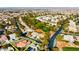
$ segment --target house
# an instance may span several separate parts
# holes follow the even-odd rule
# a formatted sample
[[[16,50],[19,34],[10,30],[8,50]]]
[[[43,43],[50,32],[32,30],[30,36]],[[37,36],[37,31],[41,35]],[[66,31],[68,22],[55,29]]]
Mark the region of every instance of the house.
[[[76,23],[74,21],[70,20],[69,27],[69,31],[77,32],[77,30]]]
[[[6,30],[9,29],[9,25],[10,26],[8,23],[5,27]]]
[[[31,44],[30,47],[33,49],[30,51],[37,51],[38,49],[38,48],[35,44]]]
[[[40,39],[41,38],[44,38],[45,34],[43,33],[41,34],[39,34]]]
[[[40,29],[36,29],[35,32],[40,33],[44,32]]]
[[[57,25],[57,21],[56,23],[54,20],[51,20],[51,25]]]
[[[73,36],[71,35],[64,35],[64,36],[63,40],[70,41],[68,42],[73,43],[75,40]]]
[[[23,40],[24,41],[17,42],[16,45],[18,47],[24,47],[31,44],[31,41]]]
[[[17,39],[15,34],[13,33],[14,34],[10,34],[9,36],[11,40],[16,40]]]
[[[78,42],[79,40],[79,36],[75,36],[75,38]]]
[[[38,38],[39,38],[39,37],[38,33],[34,32],[32,32],[31,35],[32,35],[31,38],[36,38],[34,39]]]
[[[52,25],[57,25],[58,19],[57,20],[58,16],[47,15],[45,16],[36,17],[36,19],[42,22],[50,23]]]
[[[1,35],[1,39],[4,41],[7,41],[8,39],[6,35]]]
[[[6,50],[10,51],[14,51],[15,50],[11,47],[7,47],[9,48]]]

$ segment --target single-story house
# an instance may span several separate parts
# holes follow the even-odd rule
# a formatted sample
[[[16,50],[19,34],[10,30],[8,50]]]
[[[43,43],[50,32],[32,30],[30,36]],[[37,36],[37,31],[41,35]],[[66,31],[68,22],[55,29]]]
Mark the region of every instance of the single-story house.
[[[77,32],[77,27],[75,22],[71,20],[70,19],[69,27],[69,31]]]
[[[75,40],[73,36],[71,35],[64,35],[64,36],[63,40],[70,41],[68,42],[73,43]]]
[[[1,39],[4,41],[8,40],[7,36],[5,35],[1,35]]]
[[[75,36],[75,38],[78,42],[79,40],[79,36]]]
[[[15,40],[16,40],[16,35],[14,33],[9,35],[10,39]]]

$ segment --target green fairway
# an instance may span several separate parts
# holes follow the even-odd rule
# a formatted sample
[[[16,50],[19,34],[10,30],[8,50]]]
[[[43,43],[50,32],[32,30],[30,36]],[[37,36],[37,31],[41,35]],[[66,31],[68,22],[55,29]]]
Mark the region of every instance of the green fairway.
[[[63,51],[79,51],[79,48],[73,47],[65,47],[64,46]]]

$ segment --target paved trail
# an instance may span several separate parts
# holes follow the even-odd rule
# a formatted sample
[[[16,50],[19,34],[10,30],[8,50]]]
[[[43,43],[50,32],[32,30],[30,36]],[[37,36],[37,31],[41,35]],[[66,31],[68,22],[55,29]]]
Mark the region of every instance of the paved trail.
[[[28,31],[32,31],[32,29],[27,26],[23,21],[21,17],[19,17],[19,21],[24,27],[25,25],[26,30]],[[22,31],[22,32],[26,31],[24,29],[20,28]]]

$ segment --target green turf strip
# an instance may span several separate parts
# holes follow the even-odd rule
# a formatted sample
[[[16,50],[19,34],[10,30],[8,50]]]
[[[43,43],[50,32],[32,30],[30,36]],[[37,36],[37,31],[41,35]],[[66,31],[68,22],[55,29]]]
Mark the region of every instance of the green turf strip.
[[[64,46],[63,51],[79,51],[79,48],[73,47],[65,47]]]

